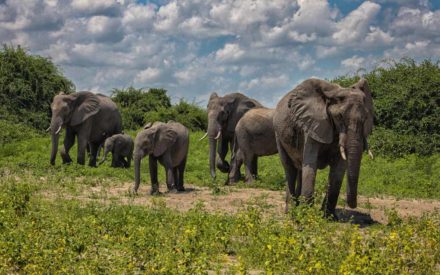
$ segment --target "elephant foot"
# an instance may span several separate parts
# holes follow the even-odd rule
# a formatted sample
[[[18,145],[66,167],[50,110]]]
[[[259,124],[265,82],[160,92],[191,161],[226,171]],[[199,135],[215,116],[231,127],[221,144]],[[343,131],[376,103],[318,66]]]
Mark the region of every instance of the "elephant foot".
[[[183,192],[187,190],[182,186],[181,187],[177,187],[176,190],[179,192]]]
[[[324,213],[323,217],[327,219],[328,220],[336,222],[340,220],[339,219],[338,216],[337,216],[335,211],[324,211]]]
[[[216,166],[219,170],[224,173],[228,173],[230,169],[230,166],[227,161],[223,161],[219,159],[218,158]]]
[[[155,196],[162,195],[162,193],[158,190],[153,189],[150,191],[150,195]]]
[[[170,188],[167,192],[167,193],[172,194],[177,194],[179,191],[175,188],[171,189]]]

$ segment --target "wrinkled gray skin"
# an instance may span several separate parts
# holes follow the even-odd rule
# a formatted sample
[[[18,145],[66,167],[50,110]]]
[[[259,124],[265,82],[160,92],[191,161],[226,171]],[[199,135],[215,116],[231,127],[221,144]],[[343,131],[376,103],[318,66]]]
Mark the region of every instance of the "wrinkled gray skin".
[[[258,175],[258,157],[272,155],[277,153],[277,147],[273,125],[273,121],[274,109],[262,108],[254,108],[256,109],[249,110],[239,121],[235,129],[235,142],[233,152],[233,156],[231,160],[231,169],[229,175],[229,183],[236,183],[240,178],[240,166],[244,161],[245,167],[245,181],[250,184]]]
[[[108,153],[112,152],[112,162],[111,167],[120,167],[129,168],[130,166],[133,155],[134,145],[133,139],[127,134],[116,134],[106,139],[104,145],[104,154],[102,159],[99,164],[101,165],[106,159]]]
[[[157,161],[165,167],[166,183],[169,191],[184,191],[184,171],[188,152],[189,142],[189,132],[187,128],[181,124],[170,120],[168,123],[156,122],[154,124],[148,123],[137,135],[135,141],[134,156],[135,182],[131,192],[136,193],[139,187],[140,181],[140,171],[141,159],[148,155],[149,157],[149,167],[152,186],[151,194],[156,194],[160,193],[157,175]]]
[[[310,79],[303,82],[281,99],[276,108],[274,116],[274,126],[279,154],[284,168],[288,186],[286,196],[286,212],[292,198],[304,197],[309,203],[313,201],[316,170],[330,166],[328,189],[323,205],[324,215],[336,218],[335,211],[336,205],[344,175],[347,170],[347,203],[350,208],[355,208],[357,204],[357,190],[360,166],[363,151],[368,148],[367,139],[372,130],[373,124],[373,104],[371,94],[366,80],[362,79],[352,87],[344,88],[326,81],[317,79]],[[296,179],[298,183],[295,190]]]
[[[116,105],[109,97],[102,95],[89,92],[79,92],[71,94],[65,94],[61,93],[55,96],[51,105],[52,115],[50,127],[52,142],[52,148],[51,152],[50,163],[54,166],[58,147],[59,135],[62,127],[65,127],[66,131],[63,148],[60,153],[64,164],[73,162],[69,155],[69,150],[74,144],[76,136],[78,143],[78,155],[77,160],[78,164],[84,165],[86,153],[86,149],[89,145],[90,153],[89,166],[96,166],[96,161],[98,146],[103,143],[106,137],[121,132],[121,117]]]
[[[210,97],[207,108],[208,114],[208,128],[207,135],[209,139],[209,146],[210,150],[209,157],[210,173],[212,178],[216,177],[215,165],[221,171],[225,173],[229,173],[229,164],[225,159],[229,146],[233,148],[235,128],[238,122],[245,113],[251,109],[258,107],[263,107],[260,103],[239,93],[233,93],[220,97],[214,92]],[[216,157],[217,143],[218,145],[218,153],[219,157],[216,161]]]

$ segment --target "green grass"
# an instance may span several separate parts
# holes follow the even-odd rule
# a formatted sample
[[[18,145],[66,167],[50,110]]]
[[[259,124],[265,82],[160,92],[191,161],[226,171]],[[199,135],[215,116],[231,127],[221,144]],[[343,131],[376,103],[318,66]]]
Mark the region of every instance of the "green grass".
[[[272,216],[263,214],[268,206],[263,198],[253,206],[245,206],[237,214],[216,214],[206,211],[201,203],[185,213],[167,208],[162,197],[155,198],[152,206],[122,205],[116,200],[101,204],[97,198],[106,194],[92,194],[89,201],[74,198],[93,187],[111,186],[133,181],[133,169],[115,169],[109,167],[109,161],[97,168],[77,165],[62,165],[59,157],[55,166],[49,165],[50,139],[28,129],[13,130],[14,126],[5,124],[10,128],[0,147],[0,273],[136,273],[197,274],[212,271],[216,273],[234,273],[264,272],[269,274],[326,273],[356,274],[361,273],[405,273],[428,274],[440,272],[440,217],[438,213],[421,217],[402,220],[393,210],[387,211],[389,225],[377,224],[362,228],[354,224],[330,222],[322,218],[318,202],[312,207],[303,206],[292,209],[289,215]],[[420,157],[412,155],[394,160],[378,157],[374,161],[364,157],[359,187],[361,195],[376,196],[390,195],[398,197],[438,199],[440,195],[438,183],[440,156]],[[209,175],[207,141],[198,142],[203,133],[191,133],[190,151],[185,182],[212,188],[213,192],[229,196],[223,184],[228,176],[220,173],[216,182],[212,182]],[[252,187],[279,190],[284,189],[283,172],[277,156],[260,158],[260,179]],[[317,192],[322,195],[326,183],[327,171],[320,171],[317,180]],[[142,184],[149,184],[148,167],[146,159],[142,166]],[[161,189],[165,189],[163,168],[160,170]],[[71,154],[75,161],[76,157],[75,147]],[[238,187],[248,187],[241,182]],[[23,138],[30,133],[31,138]]]
[[[376,196],[383,195],[401,198],[417,198],[440,199],[440,155],[435,155],[428,157],[421,157],[415,155],[411,155],[392,160],[378,155],[373,161],[364,155],[359,182],[359,195]],[[86,177],[92,182],[102,179],[118,181],[134,181],[134,175],[133,166],[129,169],[114,169],[109,167],[110,161],[97,168],[92,168],[75,164],[67,165],[61,165],[61,157],[57,156],[56,166],[49,165],[49,158],[51,147],[49,135],[43,136],[33,133],[29,139],[20,138],[18,142],[11,142],[11,137],[3,137],[4,140],[10,140],[0,147],[0,168],[19,173],[26,171],[39,176],[67,175],[67,179],[77,177]],[[218,176],[215,182],[211,180],[209,173],[208,154],[209,150],[207,141],[198,141],[203,132],[192,132],[190,136],[190,151],[185,174],[186,182],[194,185],[221,188],[227,180],[227,175],[218,171]],[[278,155],[259,158],[259,179],[251,187],[275,190],[281,190],[285,189],[284,174]],[[316,182],[316,188],[318,192],[324,192],[328,175],[328,169],[319,170]],[[141,174],[142,184],[149,184],[148,160],[146,157],[142,162]],[[159,179],[163,186],[165,179],[164,168],[159,167]],[[76,162],[76,145],[71,150],[72,159]],[[16,135],[21,135],[21,132],[9,131]],[[249,187],[242,182],[238,187]],[[129,132],[130,136],[135,137],[136,132]]]

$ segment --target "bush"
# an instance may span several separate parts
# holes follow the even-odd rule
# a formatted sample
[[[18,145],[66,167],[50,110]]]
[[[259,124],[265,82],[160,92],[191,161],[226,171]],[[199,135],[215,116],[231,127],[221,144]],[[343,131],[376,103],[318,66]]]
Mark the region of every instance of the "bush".
[[[118,106],[122,116],[123,126],[124,129],[137,129],[145,124],[145,114],[151,111],[157,110],[160,108],[167,108],[171,107],[170,99],[166,93],[166,90],[162,89],[149,89],[147,92],[142,89],[137,89],[133,87],[130,87],[125,89],[114,89],[112,92],[112,99]]]
[[[0,52],[0,118],[5,119],[22,122],[35,128],[40,129],[46,128],[51,115],[50,106],[53,97],[61,91],[69,93],[74,91],[74,86],[72,82],[63,76],[59,69],[55,66],[49,58],[28,54],[25,50],[20,47],[15,48],[4,45]]]
[[[416,153],[426,155],[440,152],[440,72],[439,61],[435,62],[427,60],[418,63],[412,59],[407,58],[399,61],[389,61],[387,67],[378,67],[363,76],[368,80],[373,97],[375,109],[375,125],[380,129],[372,141],[373,145],[386,155],[397,156],[410,153]],[[332,80],[343,86],[348,86],[358,81],[360,76],[342,76]]]
[[[204,132],[207,128],[207,114],[205,110],[193,103],[189,103],[183,100],[178,103],[170,108],[160,108],[156,111],[149,112],[145,117],[145,121],[161,121],[166,122],[170,120],[178,121],[184,125],[188,128],[194,131],[203,130]]]

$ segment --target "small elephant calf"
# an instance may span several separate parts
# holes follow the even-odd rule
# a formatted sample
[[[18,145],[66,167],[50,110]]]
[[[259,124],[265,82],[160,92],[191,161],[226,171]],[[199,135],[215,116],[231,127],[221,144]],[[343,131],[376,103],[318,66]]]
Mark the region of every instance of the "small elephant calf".
[[[104,145],[104,152],[103,159],[99,162],[100,165],[105,161],[108,154],[110,151],[112,154],[112,162],[111,167],[120,167],[129,168],[130,166],[133,155],[134,144],[133,140],[129,135],[125,134],[116,134],[106,139]]]
[[[184,180],[184,172],[188,153],[189,141],[189,132],[187,128],[178,122],[170,121],[168,123],[156,122],[147,124],[137,135],[135,141],[134,157],[135,171],[135,183],[132,189],[133,194],[137,192],[140,182],[140,169],[141,159],[148,155],[149,157],[149,165],[151,181],[152,185],[151,194],[156,194],[160,193],[157,175],[157,160],[164,166],[166,173],[166,182],[169,191],[185,191],[183,184]]]

